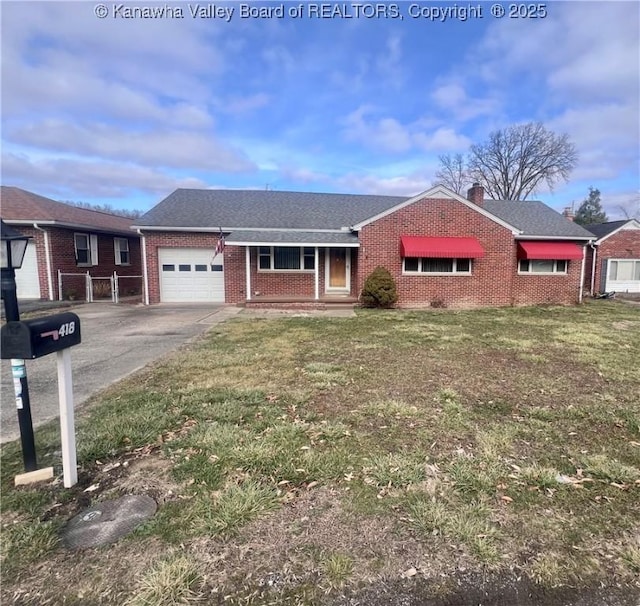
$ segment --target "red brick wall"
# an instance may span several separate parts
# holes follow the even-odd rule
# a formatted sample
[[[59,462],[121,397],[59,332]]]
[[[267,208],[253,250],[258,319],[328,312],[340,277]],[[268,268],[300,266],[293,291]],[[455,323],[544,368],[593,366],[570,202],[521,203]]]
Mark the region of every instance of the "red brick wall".
[[[442,303],[448,307],[468,307],[511,304],[512,281],[515,273],[515,244],[511,231],[490,220],[474,210],[455,200],[439,199],[423,199],[364,227],[360,233],[361,246],[357,281],[359,293],[367,276],[379,265],[386,267],[395,278],[399,293],[398,307],[428,307],[434,302]],[[476,237],[486,252],[483,258],[473,260],[471,276],[441,276],[403,275],[400,251],[400,237],[411,236]]]
[[[445,199],[423,199],[363,228],[360,234],[361,243],[358,288],[360,292],[365,279],[379,264],[389,269],[397,283],[400,307],[426,307],[434,305],[458,308],[549,303],[576,303],[579,299],[581,261],[570,261],[567,275],[549,276],[519,275],[515,241],[510,231],[457,201]],[[472,262],[472,275],[430,276],[424,275],[403,275],[400,251],[400,237],[411,236],[476,237],[486,252],[485,256]]]
[[[51,253],[55,298],[58,298],[58,270],[64,273],[75,274],[89,274],[95,277],[110,277],[115,271],[120,276],[127,276],[142,275],[141,253],[140,240],[135,234],[128,237],[129,247],[130,265],[115,265],[114,237],[126,237],[118,235],[109,235],[90,231],[55,228],[48,228]],[[74,238],[74,233],[93,234],[98,235],[98,265],[92,266],[78,265],[76,261]],[[84,279],[78,276],[63,276],[63,296],[67,296],[72,290],[78,298],[84,298],[85,288]],[[135,286],[139,287],[142,281],[136,281],[132,280],[122,280],[121,286],[127,290]]]
[[[512,305],[549,304],[571,304],[578,303],[580,298],[580,281],[582,260],[569,260],[568,264],[567,273],[554,275],[518,274],[514,275]]]
[[[583,289],[590,294],[591,290],[592,266],[593,260],[593,250],[590,245],[587,245],[586,250],[585,266],[585,270],[583,284]],[[597,292],[598,289],[598,285],[594,283],[594,287]]]
[[[549,276],[517,275],[516,243],[511,231],[456,200],[442,199],[423,199],[362,228],[359,235],[361,248],[351,250],[351,295],[358,296],[366,278],[379,264],[389,269],[396,280],[399,294],[398,305],[402,307],[428,307],[434,303],[453,308],[578,302],[581,261],[570,261],[567,275]],[[403,275],[399,241],[403,235],[459,237],[477,237],[486,253],[483,258],[473,260],[471,276],[455,275],[449,276]],[[257,249],[251,251],[251,278],[252,300],[256,300],[256,291],[262,296],[314,297],[314,272],[258,272],[257,267]],[[159,303],[160,295],[157,248],[162,247],[181,247],[214,248],[218,235],[206,233],[148,232],[146,236],[150,303]],[[224,254],[226,303],[238,303],[246,301],[245,247],[226,245]],[[325,289],[325,255],[322,249],[319,256],[319,284],[321,297]]]
[[[53,299],[58,299],[58,269],[64,273],[79,273],[86,274],[87,270],[93,276],[111,276],[115,270],[121,276],[142,275],[140,239],[135,235],[128,236],[130,259],[130,265],[115,265],[114,237],[127,237],[102,234],[98,234],[98,256],[99,266],[78,266],[75,259],[74,233],[97,233],[88,231],[74,230],[46,226],[42,228],[48,233],[51,258],[51,263]],[[35,241],[40,285],[41,299],[50,299],[47,273],[47,266],[44,234],[41,230],[26,226],[12,226],[22,234],[31,237]],[[63,291],[76,291],[78,298],[85,298],[85,283],[83,277],[64,277],[63,284]],[[129,287],[129,281],[123,280],[121,286]]]
[[[257,248],[253,247],[250,254],[252,300],[258,296],[314,297],[315,291],[314,272],[257,271]],[[145,232],[149,278],[149,299],[151,304],[160,302],[160,290],[158,266],[158,248],[176,247],[215,248],[217,241],[217,234],[202,233],[156,232]],[[225,303],[242,303],[247,299],[245,270],[246,264],[245,247],[226,244],[224,252],[225,295]],[[319,250],[319,292],[321,297],[325,290],[325,260],[324,249]],[[351,292],[356,294],[357,270],[357,249],[351,249]]]
[[[256,248],[251,249],[251,277],[252,299],[261,296],[271,296],[314,297],[315,290],[314,271],[292,271],[288,272],[284,271],[258,271],[257,266],[257,262],[258,252]],[[320,268],[323,269],[323,256],[320,254]],[[320,283],[322,285],[322,277]]]
[[[596,293],[603,289],[602,276],[603,261],[606,259],[618,258],[616,259],[630,259],[628,258],[640,259],[640,229],[626,229],[620,231],[603,241],[597,248],[594,289]]]

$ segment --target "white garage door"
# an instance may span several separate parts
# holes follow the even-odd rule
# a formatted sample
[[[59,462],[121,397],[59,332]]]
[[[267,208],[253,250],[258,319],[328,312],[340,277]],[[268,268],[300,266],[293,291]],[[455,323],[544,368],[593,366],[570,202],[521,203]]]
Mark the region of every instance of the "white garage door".
[[[608,259],[607,277],[605,291],[607,292],[614,291],[619,292],[640,293],[640,259]]]
[[[223,255],[219,254],[213,259],[215,249],[183,248],[158,248],[160,280],[160,298],[162,302],[225,302],[224,286]]]
[[[37,259],[35,242],[28,242],[22,266],[19,270],[16,270],[16,277],[17,297],[20,299],[40,299],[41,295],[38,273]]]

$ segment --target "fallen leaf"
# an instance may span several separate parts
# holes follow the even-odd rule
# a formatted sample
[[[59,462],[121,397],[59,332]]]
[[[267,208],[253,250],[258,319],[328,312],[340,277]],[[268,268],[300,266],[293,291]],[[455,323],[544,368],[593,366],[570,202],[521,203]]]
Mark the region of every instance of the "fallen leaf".
[[[99,484],[94,484],[86,488],[83,492],[87,493],[88,492],[92,492],[98,489],[100,485]]]
[[[513,502],[513,498],[510,497],[506,495],[502,495],[501,498],[501,500],[507,503],[509,503]]]

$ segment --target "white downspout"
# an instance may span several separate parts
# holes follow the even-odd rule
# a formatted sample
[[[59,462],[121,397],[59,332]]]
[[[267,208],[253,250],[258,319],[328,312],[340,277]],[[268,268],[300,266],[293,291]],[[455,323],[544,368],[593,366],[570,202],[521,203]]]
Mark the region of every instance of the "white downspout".
[[[587,243],[583,247],[583,253],[581,265],[580,281],[579,290],[579,298],[578,300],[581,304],[583,299],[584,278],[585,274],[586,258],[586,251]]]
[[[143,271],[144,293],[144,304],[150,306],[148,273],[147,262],[146,239],[142,233],[140,229],[136,229],[137,233],[141,236],[141,253],[143,262],[142,267]]]
[[[591,278],[590,293],[593,297],[595,293],[594,287],[595,289],[595,270],[596,266],[597,248],[596,244],[593,242],[588,243],[592,249],[592,259]]]
[[[54,300],[53,291],[53,287],[52,268],[51,259],[50,244],[49,240],[48,233],[45,229],[39,227],[37,223],[32,224],[36,230],[43,232],[44,239],[45,255],[47,278],[47,282],[49,297],[50,302]]]
[[[315,300],[319,300],[319,249],[316,245],[315,249],[314,268],[315,266],[314,278]]]
[[[245,260],[246,282],[246,300],[251,300],[251,281],[250,272],[251,268],[250,263],[250,247],[246,245],[245,250]]]

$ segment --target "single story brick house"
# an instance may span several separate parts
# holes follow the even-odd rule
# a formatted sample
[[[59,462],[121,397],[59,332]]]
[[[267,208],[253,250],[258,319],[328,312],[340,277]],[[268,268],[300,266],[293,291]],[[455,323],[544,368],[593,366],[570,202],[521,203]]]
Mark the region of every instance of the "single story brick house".
[[[629,219],[585,226],[597,238],[587,250],[587,257],[586,261],[588,269],[585,281],[585,287],[592,295],[598,292],[609,292],[640,293],[640,222],[636,219]]]
[[[141,276],[142,270],[139,235],[130,229],[133,220],[107,213],[77,207],[50,199],[16,187],[2,186],[0,190],[0,217],[8,224],[22,234],[30,237],[22,267],[16,271],[17,294],[19,299],[57,300],[61,295],[84,299],[86,292],[86,273],[95,278],[104,278],[105,287],[114,272],[121,276]],[[131,279],[121,281],[122,289],[142,289],[142,279]],[[65,274],[62,279],[63,292],[59,293],[59,272]]]
[[[143,216],[132,226],[141,233],[148,303],[202,301],[252,305],[324,305],[339,301],[357,302],[366,277],[379,265],[386,267],[396,279],[400,307],[466,307],[522,305],[553,303],[571,304],[581,301],[585,267],[585,248],[595,236],[539,201],[522,202],[485,200],[483,188],[475,183],[466,199],[440,185],[413,197],[261,191],[178,189]],[[225,245],[222,254],[215,254],[220,234],[224,235]]]

